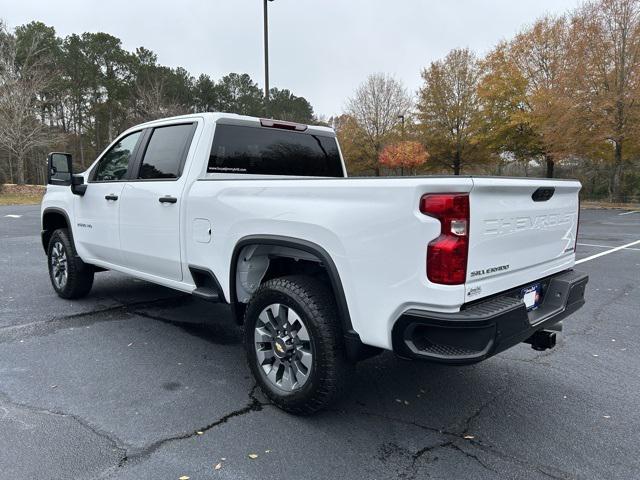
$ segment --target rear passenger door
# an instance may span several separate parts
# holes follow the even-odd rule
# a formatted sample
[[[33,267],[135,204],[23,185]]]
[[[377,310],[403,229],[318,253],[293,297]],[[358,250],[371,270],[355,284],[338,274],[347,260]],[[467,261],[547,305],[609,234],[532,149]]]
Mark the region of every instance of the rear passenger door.
[[[120,207],[120,243],[126,266],[140,272],[171,280],[182,280],[180,233],[180,221],[182,198],[186,178],[185,163],[197,124],[193,122],[158,126],[147,130],[131,176],[124,186]]]

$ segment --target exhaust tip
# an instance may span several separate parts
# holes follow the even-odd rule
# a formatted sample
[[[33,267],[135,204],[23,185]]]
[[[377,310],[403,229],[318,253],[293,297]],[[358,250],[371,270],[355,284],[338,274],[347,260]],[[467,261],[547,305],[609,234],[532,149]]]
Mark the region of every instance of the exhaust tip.
[[[556,332],[551,331],[547,330],[540,330],[535,332],[532,336],[525,340],[524,343],[530,344],[533,349],[539,351],[543,351],[555,347],[556,343]]]

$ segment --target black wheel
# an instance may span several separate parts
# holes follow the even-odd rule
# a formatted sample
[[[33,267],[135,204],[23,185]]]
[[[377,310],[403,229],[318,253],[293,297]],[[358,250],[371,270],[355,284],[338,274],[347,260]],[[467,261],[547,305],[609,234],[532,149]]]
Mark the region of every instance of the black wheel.
[[[74,299],[86,296],[92,288],[94,277],[94,271],[92,266],[86,264],[78,257],[72,240],[67,229],[58,229],[53,232],[50,239],[48,247],[48,264],[50,280],[55,291],[60,297],[68,299]]]
[[[248,304],[244,322],[244,339],[249,367],[264,393],[280,408],[294,414],[311,414],[330,405],[340,395],[353,368],[345,354],[342,333],[333,295],[325,285],[314,278],[303,276],[290,276],[270,280],[261,285]]]

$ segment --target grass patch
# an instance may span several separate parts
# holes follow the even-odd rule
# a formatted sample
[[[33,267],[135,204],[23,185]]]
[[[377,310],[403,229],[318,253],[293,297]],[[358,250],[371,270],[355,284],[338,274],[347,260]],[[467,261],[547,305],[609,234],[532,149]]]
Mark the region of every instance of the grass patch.
[[[40,204],[42,199],[42,195],[33,196],[15,195],[10,195],[0,194],[0,206],[15,205],[29,205]]]
[[[40,204],[46,189],[46,187],[38,185],[26,185],[4,184],[0,190],[0,205],[27,205]]]

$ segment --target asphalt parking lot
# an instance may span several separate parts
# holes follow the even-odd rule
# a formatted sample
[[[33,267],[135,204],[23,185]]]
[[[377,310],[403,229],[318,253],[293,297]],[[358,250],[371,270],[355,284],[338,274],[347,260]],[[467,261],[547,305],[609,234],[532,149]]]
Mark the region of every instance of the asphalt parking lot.
[[[599,257],[592,256],[640,240],[640,214],[614,210],[582,210],[578,258],[585,260],[576,267],[590,274],[586,306],[568,319],[556,349],[540,353],[523,344],[478,365],[457,368],[405,362],[388,353],[359,364],[350,392],[334,409],[309,418],[292,417],[270,405],[255,387],[245,362],[238,328],[231,322],[227,309],[111,272],[99,273],[90,297],[73,303],[57,298],[50,286],[39,235],[39,206],[0,207],[0,470],[3,478],[24,479],[74,478],[177,479],[183,475],[194,479],[385,479],[389,478],[482,479],[629,479],[640,478],[640,243]]]

